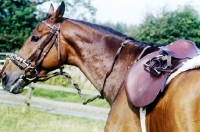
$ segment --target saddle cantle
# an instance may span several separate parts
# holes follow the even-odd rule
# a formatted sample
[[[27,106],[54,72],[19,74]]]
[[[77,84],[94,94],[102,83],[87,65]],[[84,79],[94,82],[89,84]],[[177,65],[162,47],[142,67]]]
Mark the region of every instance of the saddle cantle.
[[[175,58],[183,59],[186,58],[192,58],[198,54],[200,54],[200,51],[199,50],[194,43],[188,40],[180,40],[173,42],[166,46],[160,47],[160,49],[166,52],[170,55],[174,57]]]
[[[161,93],[164,89],[166,81],[169,75],[174,71],[181,66],[182,66],[182,62],[186,62],[185,61],[194,57],[200,54],[199,50],[193,42],[186,40],[178,40],[166,46],[162,47],[160,47],[160,50],[147,55],[144,57],[131,67],[127,74],[125,83],[126,85],[126,91],[128,99],[132,104],[138,107],[142,107],[147,105],[153,102],[157,96],[160,91]]]

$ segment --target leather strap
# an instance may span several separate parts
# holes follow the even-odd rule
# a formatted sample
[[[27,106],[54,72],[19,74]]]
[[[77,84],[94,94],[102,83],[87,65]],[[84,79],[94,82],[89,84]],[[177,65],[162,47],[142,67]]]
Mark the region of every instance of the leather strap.
[[[34,59],[35,59],[35,63],[37,63],[38,60],[40,55],[41,55],[42,52],[46,45],[52,40],[53,40],[52,38],[55,34],[57,30],[57,28],[53,28],[50,32],[49,34],[41,44],[42,45],[39,45],[37,49],[27,60],[28,63],[29,61],[29,63]],[[54,38],[54,41],[55,41],[56,38]]]
[[[47,75],[41,74],[37,72],[37,68],[42,62],[52,47],[54,45],[55,45],[58,52],[58,57],[60,72],[62,75],[62,68],[63,70],[62,63],[62,55],[60,49],[60,44],[59,33],[60,23],[57,23],[51,26],[51,25],[44,21],[42,22],[49,27],[51,29],[48,35],[44,40],[37,48],[35,52],[33,52],[27,60],[22,57],[18,54],[17,53],[13,53],[9,55],[10,60],[15,64],[21,69],[25,71],[24,75],[22,76],[24,80],[25,79],[33,81],[37,81],[39,78],[49,76]],[[31,73],[33,76],[31,78],[26,76],[26,73]],[[31,64],[32,61],[35,61],[35,65],[33,67]],[[57,39],[59,40],[56,40]],[[56,42],[57,41],[59,42]]]
[[[55,42],[56,36],[55,34],[52,39],[48,45],[47,49],[45,51],[43,48],[43,54],[39,53],[41,54],[36,54],[35,58],[36,56],[37,58],[36,63],[34,67],[35,70],[38,66],[39,66],[46,56]],[[39,59],[39,60],[38,61],[38,59]]]
[[[118,58],[119,55],[121,51],[126,45],[126,44],[130,42],[131,40],[128,39],[122,43],[117,52],[115,56],[112,64],[110,68],[106,73],[106,75],[103,82],[100,93],[101,95],[99,98],[103,99],[104,97],[103,93],[104,91],[105,84],[107,79],[110,75],[112,71],[117,58]],[[136,62],[141,59],[142,56],[147,49],[151,47],[152,46],[146,46],[142,51],[138,57],[137,58],[135,62]]]
[[[137,58],[135,62],[136,62],[141,59],[142,56],[147,49],[151,47],[152,46],[146,46],[142,51],[138,57]]]
[[[44,24],[48,26],[48,27],[52,29],[51,30],[49,34],[41,44],[42,45],[39,45],[37,49],[27,60],[28,63],[32,62],[35,58],[35,64],[33,68],[33,70],[37,69],[37,68],[42,62],[50,50],[53,45],[55,44],[57,51],[58,49],[58,55],[59,53],[58,57],[60,68],[61,73],[62,71],[62,67],[61,69],[62,63],[61,55],[62,56],[60,52],[60,48],[59,41],[57,44],[56,39],[58,36],[59,38],[59,34],[58,32],[60,24],[61,23],[57,23],[53,26],[50,25],[44,21],[43,22]],[[38,74],[37,77],[45,76],[47,75],[44,75]],[[46,50],[45,48],[46,46]]]
[[[110,75],[113,69],[115,63],[121,51],[126,45],[126,44],[130,42],[132,40],[127,39],[129,40],[124,41],[119,48],[117,52],[118,53],[116,53],[111,66],[110,68],[106,73],[106,75],[103,82],[100,93],[102,95],[98,98],[102,98],[103,100],[104,96],[104,94],[103,96],[104,92],[103,94],[105,85],[107,79]]]

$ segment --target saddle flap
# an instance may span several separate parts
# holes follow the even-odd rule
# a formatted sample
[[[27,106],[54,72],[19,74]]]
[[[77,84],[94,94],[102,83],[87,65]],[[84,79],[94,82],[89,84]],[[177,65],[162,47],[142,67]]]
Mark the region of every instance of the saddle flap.
[[[159,51],[157,51],[146,56],[135,64],[136,65],[132,66],[128,73],[126,77],[126,83],[125,81],[126,87],[126,91],[128,98],[129,101],[134,105],[138,107],[142,107],[147,105],[154,101],[154,100],[160,91],[162,91],[165,85],[166,80],[168,76],[168,73],[162,75],[158,77],[151,74],[144,69],[143,64],[144,64],[150,59],[159,54]]]

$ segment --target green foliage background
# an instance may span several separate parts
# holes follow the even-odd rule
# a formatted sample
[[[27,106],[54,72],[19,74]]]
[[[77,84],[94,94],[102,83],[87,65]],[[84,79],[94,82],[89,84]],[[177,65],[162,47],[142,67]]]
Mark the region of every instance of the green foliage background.
[[[140,41],[150,42],[155,43],[168,44],[179,39],[187,39],[192,41],[195,42],[198,47],[200,47],[200,15],[198,11],[193,7],[190,5],[186,5],[182,7],[178,7],[175,11],[169,11],[165,8],[161,9],[161,11],[155,15],[155,13],[147,13],[145,17],[143,22],[139,25],[128,25],[120,23],[113,24],[108,22],[104,23],[107,26],[111,27],[116,30],[125,34],[131,36]],[[129,19],[133,19],[135,18],[131,18]]]
[[[43,18],[47,14],[42,11],[43,10],[37,9],[37,6],[42,4],[48,0],[33,1],[31,0],[0,0],[0,52],[13,52],[21,48],[21,47],[32,31]],[[73,19],[81,19],[86,21],[88,17],[89,21],[95,21],[94,17],[96,12],[96,8],[92,7],[91,4],[91,0],[72,0],[69,2],[70,1],[65,1],[66,7],[66,11],[65,16],[68,17],[72,17],[73,15]],[[55,0],[54,2],[60,3],[61,0]],[[81,12],[78,12],[79,9],[81,9]]]
[[[174,11],[165,11],[165,10],[156,16],[149,14],[146,15],[144,23],[138,26],[138,28],[135,33],[130,34],[137,39],[138,39],[142,41],[159,43],[168,44],[179,39],[187,39],[192,41],[196,43],[199,48],[200,46],[200,19],[199,14],[192,6],[188,5],[187,6],[181,7],[178,9]]]
[[[36,8],[35,3],[25,0],[0,0],[0,46],[3,48],[0,48],[0,52],[11,52],[17,50],[21,47],[24,42],[28,37],[30,33],[36,25],[37,22],[36,15],[34,12],[36,11]]]
[[[116,30],[134,38],[140,41],[159,43],[166,44],[179,39],[187,39],[192,41],[196,43],[199,48],[200,46],[200,15],[198,11],[194,9],[191,5],[187,5],[180,7],[173,11],[169,11],[164,7],[160,12],[156,14],[152,12],[146,14],[143,22],[139,25],[129,25],[122,23],[118,23],[114,24],[109,22],[101,23],[96,22],[95,16],[97,9],[93,7],[90,0],[72,0],[65,2],[66,8],[65,16],[74,19],[80,19],[86,21],[88,21],[102,25],[108,26]],[[45,14],[42,10],[35,8],[47,0],[41,0],[41,2],[37,2],[28,0],[0,0],[0,52],[12,52],[17,50],[23,45],[25,40],[27,39],[31,32],[41,20]],[[55,3],[60,3],[62,0],[54,0]],[[134,18],[129,19],[135,19]]]
[[[122,23],[116,23],[116,24],[108,22],[102,23],[98,23],[95,18],[96,8],[91,5],[91,0],[73,0],[69,1],[65,1],[66,7],[66,11],[65,16],[74,19],[80,19],[86,21],[88,21],[102,25],[108,26],[116,30],[134,38],[140,41],[151,42],[156,43],[167,44],[171,42],[175,41],[179,39],[188,39],[196,43],[199,48],[200,46],[200,15],[198,11],[194,9],[191,5],[187,5],[180,7],[173,11],[169,11],[164,8],[158,13],[156,15],[152,13],[147,13],[143,22],[139,25],[129,25]],[[38,10],[36,7],[47,0],[42,0],[38,2],[27,0],[0,0],[0,52],[12,52],[17,50],[23,45],[25,40],[27,39],[31,32],[37,25],[41,20],[45,14],[42,10]],[[47,83],[52,84],[58,82],[64,86],[67,85],[66,82],[60,83],[61,77],[60,77]],[[54,2],[59,4],[61,0],[55,0]],[[129,19],[134,19],[133,17]]]

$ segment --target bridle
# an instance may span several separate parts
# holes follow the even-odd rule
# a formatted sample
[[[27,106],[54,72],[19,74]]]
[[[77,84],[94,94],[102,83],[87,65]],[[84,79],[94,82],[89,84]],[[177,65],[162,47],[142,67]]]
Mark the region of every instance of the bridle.
[[[106,73],[106,75],[103,82],[100,93],[101,94],[93,97],[94,98],[89,99],[85,100],[87,99],[81,94],[81,91],[78,85],[72,81],[71,76],[67,73],[62,71],[63,67],[62,59],[62,55],[60,49],[60,38],[59,34],[60,30],[60,23],[57,23],[53,25],[48,24],[46,21],[42,21],[42,23],[49,27],[51,30],[48,35],[44,40],[37,48],[35,52],[31,54],[31,56],[27,59],[25,59],[18,53],[17,52],[9,54],[8,57],[12,62],[22,70],[24,70],[24,74],[20,76],[20,79],[36,82],[37,81],[45,81],[52,77],[59,75],[64,75],[67,79],[68,77],[68,81],[71,85],[72,83],[78,91],[79,96],[84,100],[83,104],[87,104],[87,103],[91,102],[97,98],[104,99],[104,89],[107,78],[109,77],[112,71],[116,61],[121,51],[131,40],[128,39],[122,43],[117,52],[115,55],[114,59],[110,68]],[[60,73],[56,72],[50,75],[48,74],[41,74],[39,73],[37,68],[38,68],[50,50],[53,45],[55,45],[58,52],[58,57]],[[138,57],[137,60],[139,60],[143,54],[149,47],[147,45],[147,47],[143,49],[143,50]],[[35,65],[33,67],[31,63],[33,61],[34,61],[35,61]],[[40,80],[41,77],[46,77],[44,78]],[[46,46],[46,50],[45,48]]]
[[[60,23],[57,23],[53,25],[48,24],[46,21],[42,21],[42,23],[49,27],[51,29],[48,35],[43,41],[37,48],[35,52],[31,54],[31,56],[27,59],[25,59],[18,53],[17,52],[9,54],[8,56],[10,60],[22,70],[24,70],[24,74],[19,78],[25,79],[23,80],[35,81],[39,78],[46,76],[48,75],[46,74],[40,74],[38,71],[38,67],[42,62],[50,50],[53,45],[55,45],[58,52],[58,58],[60,71],[62,74],[62,57],[60,49],[60,38],[59,34],[60,30]],[[33,67],[31,63],[33,61],[34,61],[35,61],[35,65]]]
[[[51,30],[48,35],[41,44],[37,47],[36,51],[32,54],[31,55],[27,60],[19,54],[17,52],[9,54],[8,57],[12,62],[22,70],[24,70],[24,74],[20,76],[19,80],[20,79],[22,79],[25,81],[31,81],[35,82],[40,81],[45,81],[55,76],[59,75],[63,75],[67,78],[69,83],[73,85],[77,90],[80,97],[84,100],[83,104],[86,104],[100,97],[100,95],[95,96],[89,99],[87,99],[83,96],[79,87],[78,84],[73,81],[71,77],[67,72],[63,72],[62,69],[63,71],[62,55],[60,49],[60,38],[59,34],[60,30],[60,23],[57,23],[53,25],[48,24],[46,21],[42,21],[42,23],[49,27]],[[53,45],[55,45],[58,52],[58,57],[60,73],[56,71],[50,74],[40,74],[37,69],[38,67],[42,62],[50,50]],[[33,67],[31,63],[34,59],[35,60],[35,64]],[[1,71],[1,75],[2,73],[4,71]],[[7,64],[3,66],[5,67]],[[30,75],[27,74],[31,74],[31,78]],[[46,48],[46,49],[43,48],[47,47]]]

